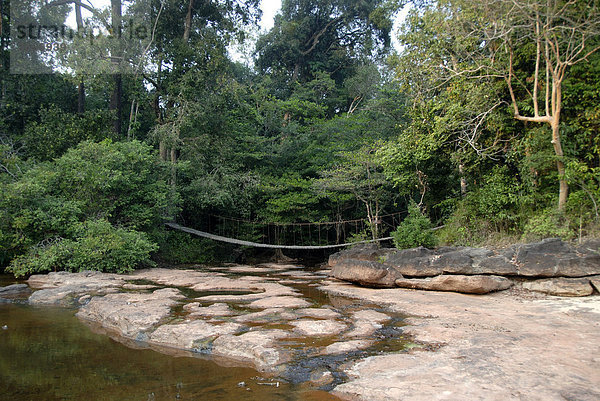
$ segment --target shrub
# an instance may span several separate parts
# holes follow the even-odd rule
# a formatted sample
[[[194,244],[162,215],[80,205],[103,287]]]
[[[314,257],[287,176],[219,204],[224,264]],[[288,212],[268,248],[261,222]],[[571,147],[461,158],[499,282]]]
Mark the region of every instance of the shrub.
[[[36,272],[63,269],[75,271],[91,269],[96,270],[121,272],[128,271],[147,262],[149,253],[155,250],[156,245],[143,234],[160,225],[169,205],[175,204],[176,196],[166,183],[165,176],[167,172],[159,161],[155,151],[149,146],[137,141],[115,143],[107,140],[97,143],[84,141],[54,161],[41,163],[28,170],[16,181],[0,184],[0,259],[4,264],[13,259],[9,270],[19,275]]]
[[[546,209],[528,220],[524,227],[523,234],[523,239],[527,241],[537,240],[545,238],[558,237],[565,239],[571,239],[574,233],[570,230],[568,222],[564,215],[556,211],[556,209]]]
[[[431,247],[435,246],[437,242],[435,235],[432,230],[432,225],[430,219],[426,216],[422,214],[417,204],[413,201],[409,206],[408,211],[408,215],[392,234],[393,240],[396,247],[400,249],[411,248],[420,246]]]
[[[84,222],[77,226],[75,239],[67,239],[57,238],[32,247],[27,253],[14,259],[6,270],[18,277],[33,273],[62,270],[73,271],[94,270],[106,272],[125,273],[141,266],[150,266],[154,264],[150,259],[150,253],[156,251],[158,247],[148,239],[145,233],[114,227],[105,219]]]

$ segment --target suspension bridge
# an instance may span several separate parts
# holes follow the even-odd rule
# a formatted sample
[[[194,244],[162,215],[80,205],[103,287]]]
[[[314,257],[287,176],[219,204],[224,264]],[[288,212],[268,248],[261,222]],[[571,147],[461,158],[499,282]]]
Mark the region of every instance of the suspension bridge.
[[[188,227],[172,222],[164,223],[169,228],[211,240],[242,246],[286,250],[314,250],[339,248],[364,243],[370,243],[391,240],[391,236],[368,240],[360,240],[346,241],[347,237],[352,234],[358,235],[365,231],[365,221],[361,219],[331,222],[301,223],[263,223],[233,218],[212,215],[206,225],[209,229],[205,231]],[[399,212],[391,214],[380,216],[378,220],[378,225],[386,225],[393,228],[399,223],[401,214],[406,212]],[[258,232],[255,236],[261,238],[264,242],[259,242],[238,238],[249,231],[248,227]],[[295,245],[297,241],[303,242],[310,241],[314,243],[302,245]],[[336,243],[332,244],[322,243],[333,239]],[[280,243],[286,241],[294,242],[294,245]],[[211,233],[211,226],[217,233]],[[354,225],[354,230],[348,228]]]

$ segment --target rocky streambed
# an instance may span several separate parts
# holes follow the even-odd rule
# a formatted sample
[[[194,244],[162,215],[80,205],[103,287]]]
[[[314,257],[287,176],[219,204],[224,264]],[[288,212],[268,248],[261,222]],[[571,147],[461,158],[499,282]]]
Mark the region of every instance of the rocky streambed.
[[[77,308],[76,316],[98,330],[131,347],[148,347],[167,354],[203,356],[225,366],[252,366],[268,379],[258,384],[307,383],[345,399],[376,400],[566,400],[600,400],[600,298],[597,294],[600,259],[592,246],[573,248],[555,239],[496,251],[473,248],[416,249],[403,251],[358,247],[331,255],[329,269],[310,271],[294,265],[268,264],[256,266],[232,265],[216,267],[195,266],[184,269],[148,269],[128,275],[114,275],[95,272],[59,273],[31,276],[27,285],[0,288],[0,299],[26,297],[33,305],[60,305]]]
[[[217,267],[198,266],[186,269],[148,269],[125,275],[91,272],[73,273],[61,272],[31,276],[27,282],[34,291],[29,297],[29,303],[36,305],[59,305],[77,308],[76,316],[94,328],[133,347],[149,347],[163,353],[208,356],[221,365],[251,366],[266,375],[289,383],[310,382],[317,388],[329,390],[345,381],[344,367],[354,360],[416,346],[402,333],[404,314],[386,310],[379,305],[343,296],[329,295],[320,288],[334,282],[327,278],[329,270],[308,271],[297,265],[266,264],[255,266],[234,265]]]

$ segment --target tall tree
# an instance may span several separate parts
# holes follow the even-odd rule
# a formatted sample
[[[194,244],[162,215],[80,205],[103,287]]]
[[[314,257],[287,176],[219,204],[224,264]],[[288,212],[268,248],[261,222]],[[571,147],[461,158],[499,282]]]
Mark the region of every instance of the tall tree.
[[[306,82],[312,80],[316,71],[325,71],[334,75],[334,79],[340,83],[344,78],[344,70],[354,64],[349,60],[371,55],[387,47],[390,42],[389,34],[392,26],[390,9],[385,1],[379,0],[360,1],[350,0],[283,0],[281,12],[275,19],[274,27],[257,42],[257,65],[263,71],[270,71],[289,83],[297,81]]]
[[[123,110],[122,105],[122,100],[123,96],[122,91],[122,76],[120,72],[116,70],[113,75],[113,89],[110,102],[110,110],[114,111],[115,115],[113,123],[113,131],[118,138],[122,131],[122,114]],[[111,59],[113,64],[117,70],[123,56],[120,50],[119,44],[121,40],[120,36],[122,27],[122,7],[121,0],[111,0],[111,26],[113,35],[119,39],[114,42],[118,45],[112,49]]]
[[[455,76],[488,77],[492,75],[502,79],[506,82],[515,119],[525,122],[548,124],[551,129],[550,141],[555,154],[559,183],[558,210],[564,210],[568,197],[569,188],[565,175],[565,166],[561,128],[561,117],[563,97],[563,83],[569,72],[571,66],[587,61],[588,57],[600,49],[594,39],[600,32],[600,6],[597,1],[575,0],[487,0],[476,3],[450,0],[439,3],[452,10],[454,20],[464,36],[477,38],[469,52],[461,55],[465,62],[459,65],[448,64],[444,67]],[[461,16],[467,16],[466,20],[460,20]],[[524,76],[523,71],[530,72]]]

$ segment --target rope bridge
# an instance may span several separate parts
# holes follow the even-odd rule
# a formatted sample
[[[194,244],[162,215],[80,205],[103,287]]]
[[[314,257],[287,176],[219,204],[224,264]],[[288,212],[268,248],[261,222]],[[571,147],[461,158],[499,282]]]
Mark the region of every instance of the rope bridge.
[[[241,229],[240,224],[245,225],[260,225],[261,223],[238,219],[226,218],[219,216],[213,216],[221,220],[221,224],[216,227],[219,234],[212,234],[208,232],[182,226],[175,223],[164,223],[167,227],[190,234],[216,241],[225,242],[230,244],[260,248],[279,249],[302,250],[311,250],[341,248],[352,245],[391,240],[393,237],[386,237],[373,240],[356,241],[339,243],[341,231],[341,227],[345,238],[347,231],[343,229],[344,224],[354,224],[357,234],[360,226],[364,227],[362,219],[334,222],[304,223],[278,223],[274,224],[273,230],[269,230],[269,224],[261,224],[266,227],[266,234],[262,237],[266,239],[271,239],[270,231],[274,231],[275,238],[276,242],[280,242],[284,236],[281,230],[287,228],[293,229],[291,233],[287,233],[287,237],[295,243],[297,239],[302,240],[308,237],[316,237],[318,234],[318,241],[319,245],[287,245],[267,243],[263,243],[233,238],[238,236],[245,230]],[[338,243],[329,245],[321,245],[323,240],[328,241],[327,228],[336,227],[336,238]],[[382,223],[393,227],[396,220],[395,216],[399,217],[406,212],[400,212],[382,216]],[[229,235],[225,233],[225,226],[230,226]],[[383,219],[392,220],[391,224]],[[296,228],[301,228],[298,234]],[[311,234],[311,226],[313,226],[312,235]],[[209,223],[208,227],[210,231],[211,226]],[[306,230],[308,230],[308,236],[306,236]],[[303,232],[302,227],[304,227],[304,236]]]

